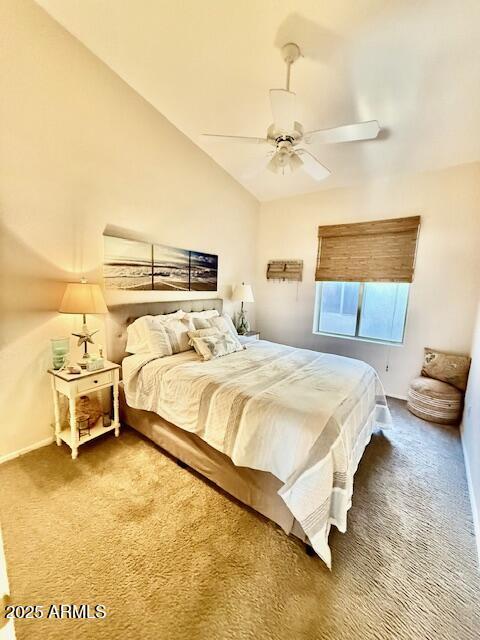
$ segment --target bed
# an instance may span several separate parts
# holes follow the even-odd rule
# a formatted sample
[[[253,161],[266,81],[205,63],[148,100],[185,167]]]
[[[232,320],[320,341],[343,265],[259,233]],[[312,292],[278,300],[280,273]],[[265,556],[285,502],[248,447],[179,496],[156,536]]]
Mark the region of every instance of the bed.
[[[390,419],[383,390],[374,369],[360,361],[262,341],[248,342],[244,351],[206,362],[202,361],[193,350],[162,358],[146,354],[129,355],[125,353],[127,327],[139,316],[165,314],[181,309],[187,312],[213,309],[222,312],[222,301],[217,299],[123,305],[109,308],[109,359],[122,364],[123,374],[120,396],[121,421],[139,431],[177,459],[200,473],[242,502],[278,524],[285,532],[309,543],[330,568],[331,561],[328,537],[332,524],[344,532],[353,490],[353,476],[374,428],[388,426]]]

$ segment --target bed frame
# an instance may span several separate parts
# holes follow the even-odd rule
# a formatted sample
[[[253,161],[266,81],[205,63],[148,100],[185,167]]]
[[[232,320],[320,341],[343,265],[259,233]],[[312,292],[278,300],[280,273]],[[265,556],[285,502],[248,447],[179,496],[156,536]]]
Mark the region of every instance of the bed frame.
[[[282,484],[276,477],[269,473],[244,467],[238,467],[224,454],[214,449],[196,435],[189,433],[166,421],[154,413],[129,407],[126,402],[122,383],[120,383],[120,418],[122,422],[143,434],[176,459],[180,466],[192,468],[235,498],[277,524],[289,535],[293,535],[307,543],[307,554],[312,552],[303,529],[277,493]],[[107,349],[109,360],[120,364],[126,354],[125,350],[128,326],[137,318],[146,315],[156,315],[175,312],[180,309],[186,312],[215,309],[221,314],[223,305],[221,298],[200,300],[169,301],[126,304],[110,306],[107,322]]]

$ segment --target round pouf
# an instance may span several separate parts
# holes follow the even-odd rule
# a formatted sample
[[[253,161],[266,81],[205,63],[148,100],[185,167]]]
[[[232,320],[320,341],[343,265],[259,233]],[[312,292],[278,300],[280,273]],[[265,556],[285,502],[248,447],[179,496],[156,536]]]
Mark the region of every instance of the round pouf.
[[[410,384],[407,400],[407,407],[411,413],[425,420],[442,424],[457,424],[460,422],[463,404],[463,392],[449,384],[433,379],[425,377],[417,377]]]

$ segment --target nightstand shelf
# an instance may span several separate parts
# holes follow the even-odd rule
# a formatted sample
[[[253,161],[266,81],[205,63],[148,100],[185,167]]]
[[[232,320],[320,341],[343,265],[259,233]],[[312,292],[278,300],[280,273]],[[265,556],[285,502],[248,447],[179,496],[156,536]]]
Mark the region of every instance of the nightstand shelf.
[[[78,457],[78,448],[85,443],[113,430],[117,438],[120,430],[118,393],[119,374],[120,366],[107,360],[103,369],[91,372],[83,371],[79,374],[69,374],[65,371],[58,371],[50,368],[48,372],[51,376],[52,390],[54,405],[56,443],[59,447],[64,441],[71,449],[72,460]],[[113,421],[107,428],[100,422],[90,428],[90,434],[79,438],[76,416],[76,397],[91,394],[107,388],[111,388],[113,397]],[[59,394],[64,395],[69,401],[70,422],[69,427],[61,429]]]
[[[111,426],[103,427],[103,425],[98,423],[93,427],[90,428],[90,435],[83,436],[78,439],[77,445],[80,446],[93,439],[111,431],[115,429],[116,425],[112,422]],[[62,441],[72,448],[72,439],[71,430],[69,426],[60,432],[60,437]]]

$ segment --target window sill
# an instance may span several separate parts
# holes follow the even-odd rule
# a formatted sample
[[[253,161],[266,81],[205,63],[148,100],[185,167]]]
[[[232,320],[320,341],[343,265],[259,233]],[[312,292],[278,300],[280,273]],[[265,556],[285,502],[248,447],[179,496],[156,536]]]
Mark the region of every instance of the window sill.
[[[311,332],[315,335],[331,338],[362,342],[379,345],[387,346],[400,347],[404,347],[404,342],[391,342],[383,340],[378,340],[366,338],[355,336],[349,336],[324,332],[314,331]]]

